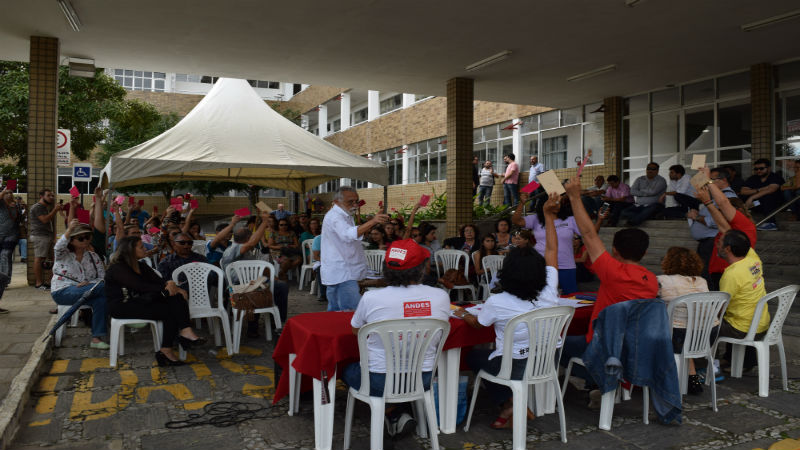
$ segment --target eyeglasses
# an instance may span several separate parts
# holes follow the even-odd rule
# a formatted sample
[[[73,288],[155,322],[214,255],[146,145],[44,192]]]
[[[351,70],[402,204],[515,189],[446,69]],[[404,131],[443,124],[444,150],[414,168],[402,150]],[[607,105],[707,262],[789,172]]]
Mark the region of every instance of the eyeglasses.
[[[768,168],[766,167],[754,167],[755,172],[756,171],[760,171],[765,170]]]
[[[647,167],[646,170],[651,171],[655,171],[659,169],[655,167],[654,167]]]
[[[724,180],[724,178],[722,177],[715,177],[710,179],[713,181],[717,181]]]
[[[194,242],[190,240],[176,240],[175,243],[181,245],[190,245]]]
[[[83,242],[91,239],[90,238],[90,237],[86,235],[82,235],[77,237],[71,238],[77,241]]]

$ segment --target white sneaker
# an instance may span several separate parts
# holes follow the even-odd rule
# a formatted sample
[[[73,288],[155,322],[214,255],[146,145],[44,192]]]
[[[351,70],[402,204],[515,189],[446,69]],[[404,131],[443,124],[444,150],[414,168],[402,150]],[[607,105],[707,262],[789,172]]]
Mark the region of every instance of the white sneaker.
[[[416,421],[410,414],[406,413],[402,413],[396,423],[395,434],[396,437],[403,436],[411,432],[416,426]]]

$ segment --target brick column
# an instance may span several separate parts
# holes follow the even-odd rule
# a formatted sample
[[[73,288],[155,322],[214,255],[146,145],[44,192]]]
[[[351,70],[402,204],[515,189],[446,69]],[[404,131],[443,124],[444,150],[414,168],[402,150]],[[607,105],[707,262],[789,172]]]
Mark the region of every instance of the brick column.
[[[753,161],[760,158],[765,158],[772,161],[773,149],[773,132],[772,123],[773,119],[772,100],[772,67],[768,62],[751,66],[750,73],[751,110],[752,118],[752,148],[751,155]]]
[[[604,167],[611,172],[605,174],[606,177],[612,173],[618,175],[622,180],[622,121],[624,105],[622,97],[610,97],[604,99]]]
[[[42,188],[57,189],[56,164],[55,151],[58,115],[58,102],[59,40],[55,38],[32,36],[30,40],[29,93],[28,152],[27,175],[27,204],[31,206],[39,201],[38,193]],[[27,277],[30,285],[34,285],[33,263],[34,259],[33,248],[28,239],[29,256],[27,262]],[[45,274],[45,283],[50,281]]]
[[[446,172],[447,210],[446,236],[456,236],[460,225],[471,223],[473,210],[472,191],[473,124],[473,102],[474,80],[465,78],[454,78],[447,81],[447,168]]]

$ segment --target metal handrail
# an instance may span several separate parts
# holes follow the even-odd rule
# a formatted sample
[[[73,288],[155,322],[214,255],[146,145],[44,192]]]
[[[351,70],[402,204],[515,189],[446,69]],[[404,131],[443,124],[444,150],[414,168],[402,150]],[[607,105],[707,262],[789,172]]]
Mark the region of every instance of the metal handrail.
[[[765,222],[773,217],[794,203],[800,200],[800,195],[797,195],[777,208],[756,224],[757,227],[761,225]]]

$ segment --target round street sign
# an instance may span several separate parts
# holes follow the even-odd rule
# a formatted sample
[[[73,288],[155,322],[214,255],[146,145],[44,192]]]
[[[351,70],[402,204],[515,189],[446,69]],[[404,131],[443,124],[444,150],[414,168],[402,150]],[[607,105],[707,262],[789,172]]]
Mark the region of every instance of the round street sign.
[[[69,142],[69,140],[65,132],[61,130],[57,130],[57,149],[60,149],[66,146]]]

